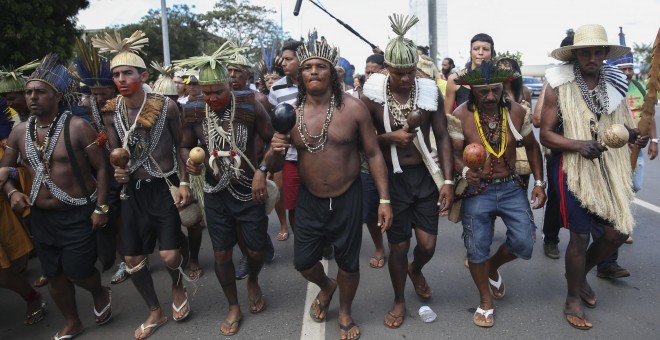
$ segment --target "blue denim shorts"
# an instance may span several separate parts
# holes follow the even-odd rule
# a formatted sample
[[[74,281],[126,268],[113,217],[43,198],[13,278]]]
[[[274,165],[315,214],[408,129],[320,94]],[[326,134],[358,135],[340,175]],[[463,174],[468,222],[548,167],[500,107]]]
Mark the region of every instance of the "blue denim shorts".
[[[507,238],[505,244],[509,251],[517,257],[527,260],[531,258],[535,236],[535,226],[531,209],[524,190],[517,181],[511,180],[505,182],[489,184],[485,190],[476,196],[464,199],[461,208],[462,212],[463,238],[467,253],[468,260],[473,263],[482,263],[488,260],[490,256],[490,249],[493,239],[493,231],[492,226],[497,216],[501,217],[507,228],[506,234]],[[475,192],[479,188],[470,186],[465,193]],[[480,187],[486,184],[483,180]]]

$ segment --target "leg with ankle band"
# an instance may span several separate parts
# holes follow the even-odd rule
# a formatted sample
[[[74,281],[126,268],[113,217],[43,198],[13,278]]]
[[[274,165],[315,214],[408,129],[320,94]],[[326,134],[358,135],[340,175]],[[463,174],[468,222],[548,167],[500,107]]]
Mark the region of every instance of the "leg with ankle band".
[[[159,302],[155,291],[151,275],[147,265],[149,259],[145,257],[138,265],[132,267],[127,263],[127,270],[134,285],[145,301],[150,309],[153,310],[160,308]]]

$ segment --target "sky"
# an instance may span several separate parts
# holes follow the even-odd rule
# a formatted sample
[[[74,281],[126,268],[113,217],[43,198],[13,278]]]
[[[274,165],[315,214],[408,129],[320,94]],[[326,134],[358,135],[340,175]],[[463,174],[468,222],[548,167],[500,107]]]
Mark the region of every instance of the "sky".
[[[464,64],[469,54],[469,41],[476,33],[487,33],[493,37],[496,51],[522,51],[522,60],[527,65],[559,63],[547,55],[558,46],[569,28],[577,29],[582,24],[601,24],[606,28],[609,42],[618,43],[619,26],[623,27],[628,47],[638,43],[649,44],[653,42],[660,26],[660,0],[632,1],[628,2],[607,0],[560,0],[546,1],[524,0],[447,0],[448,34],[448,52],[458,65]],[[332,44],[340,48],[341,55],[352,63],[361,74],[364,67],[364,61],[372,53],[369,46],[308,1],[304,0],[298,17],[292,15],[295,0],[249,0],[252,4],[264,6],[277,12],[270,18],[279,23],[295,38],[306,35],[309,30],[315,28]],[[388,14],[396,13],[409,14],[409,6],[407,0],[318,0],[326,10],[352,27],[368,40],[384,49],[390,37],[394,36],[389,26]],[[90,0],[90,7],[78,14],[78,26],[90,29],[135,23],[152,8],[160,8],[161,0]],[[202,13],[211,10],[215,2],[211,0],[167,0],[168,7],[177,4],[188,4],[193,12]],[[625,3],[635,4],[626,9]]]

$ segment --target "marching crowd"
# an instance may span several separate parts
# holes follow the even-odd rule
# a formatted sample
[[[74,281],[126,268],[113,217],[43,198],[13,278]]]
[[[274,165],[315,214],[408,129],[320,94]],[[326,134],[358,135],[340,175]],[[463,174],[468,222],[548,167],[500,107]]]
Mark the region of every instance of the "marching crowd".
[[[70,339],[84,331],[75,300],[75,285],[92,294],[96,325],[106,324],[112,317],[112,289],[102,284],[97,262],[106,270],[121,262],[112,284],[130,279],[144,301],[146,318],[134,331],[135,339],[147,339],[170,318],[179,322],[189,317],[192,308],[187,291],[203,273],[198,258],[204,229],[208,230],[214,257],[214,271],[229,305],[218,332],[226,337],[238,333],[244,315],[238,301],[237,280],[246,278],[250,314],[262,313],[268,306],[258,280],[264,262],[272,261],[274,248],[267,231],[269,214],[274,208],[280,225],[276,240],[294,239],[293,267],[321,290],[308,308],[312,320],[324,323],[332,297],[338,289],[340,339],[359,339],[361,330],[350,314],[360,279],[359,261],[364,223],[377,249],[368,263],[372,268],[389,268],[394,300],[383,316],[384,327],[399,328],[406,318],[405,288],[409,278],[418,297],[428,300],[434,293],[423,272],[435,253],[440,215],[462,224],[466,263],[478,292],[478,305],[471,321],[480,328],[494,326],[494,301],[506,297],[506,283],[499,269],[515,259],[531,259],[536,227],[531,209],[546,207],[544,250],[548,257],[559,258],[557,233],[561,226],[571,231],[565,256],[567,291],[563,312],[568,323],[579,330],[593,327],[582,307],[596,307],[598,300],[585,275],[598,265],[598,277],[613,278],[631,275],[616,263],[616,251],[629,237],[635,224],[629,205],[640,185],[633,180],[630,149],[647,147],[650,159],[657,157],[655,121],[640,113],[646,88],[633,78],[631,48],[609,43],[603,25],[584,25],[550,54],[562,64],[546,71],[544,88],[534,109],[529,91],[523,86],[519,61],[514,57],[497,58],[493,38],[479,33],[470,41],[470,62],[457,72],[451,58],[445,58],[439,70],[426,50],[403,36],[418,22],[416,16],[391,15],[394,38],[367,58],[364,76],[353,77],[354,70],[336,47],[313,31],[305,42],[289,40],[280,47],[262,48],[262,58],[256,65],[245,57],[245,48],[229,39],[211,54],[173,61],[173,65],[150,64],[161,75],[150,88],[148,68],[139,51],[149,41],[140,30],[125,39],[115,33],[77,41],[78,57],[69,68],[53,53],[17,69],[2,69],[0,76],[0,212],[0,286],[18,293],[26,302],[25,326],[43,320],[46,306],[42,295],[22,275],[31,252],[39,256],[42,274],[36,285],[46,285],[65,321],[52,339]],[[171,277],[172,310],[160,303],[148,265],[157,244],[159,257]],[[496,217],[506,224],[506,240],[491,253]],[[339,267],[335,278],[327,275],[319,259],[333,257]],[[237,267],[232,260],[235,245],[243,255]],[[413,235],[416,241],[410,262],[408,256]],[[650,127],[642,136],[637,124]],[[540,141],[531,132],[539,127]]]

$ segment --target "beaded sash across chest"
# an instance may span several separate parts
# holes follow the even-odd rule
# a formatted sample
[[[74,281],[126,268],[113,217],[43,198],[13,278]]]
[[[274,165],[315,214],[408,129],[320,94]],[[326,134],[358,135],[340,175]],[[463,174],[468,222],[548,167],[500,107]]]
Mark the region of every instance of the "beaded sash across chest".
[[[60,135],[64,128],[67,118],[70,113],[67,111],[58,116],[48,127],[49,128],[42,145],[38,145],[36,127],[36,117],[32,116],[28,119],[25,136],[25,148],[28,160],[35,173],[30,194],[30,202],[35,203],[42,184],[48,189],[53,196],[62,202],[70,205],[81,206],[87,204],[87,198],[73,198],[53,182],[50,176],[50,166],[52,156]],[[96,190],[89,198],[92,202],[96,201],[97,194]],[[77,166],[76,163],[71,166]]]
[[[128,170],[130,174],[139,168],[143,167],[149,175],[158,178],[164,176],[153,164],[149,156],[154,152],[157,147],[165,125],[169,98],[150,94],[145,94],[145,99],[133,123],[129,125],[128,111],[122,96],[116,99],[114,119],[118,134],[124,148],[128,150],[131,155]],[[173,146],[172,153],[174,162],[174,166],[170,172],[163,174],[167,177],[175,173],[177,168],[176,151]],[[146,135],[139,135],[135,133],[138,126],[147,129]],[[147,115],[151,117],[142,117]]]

